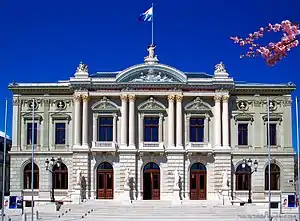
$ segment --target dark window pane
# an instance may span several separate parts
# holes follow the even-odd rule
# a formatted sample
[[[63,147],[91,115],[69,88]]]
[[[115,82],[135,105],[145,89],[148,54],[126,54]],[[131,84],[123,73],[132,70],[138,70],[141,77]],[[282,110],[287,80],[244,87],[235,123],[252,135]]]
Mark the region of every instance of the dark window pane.
[[[251,176],[250,171],[251,173],[251,169],[246,163],[244,168],[241,163],[237,168],[236,171],[236,190],[249,190],[251,183]]]
[[[159,132],[159,118],[157,117],[145,117],[144,120],[144,141],[147,142],[158,142]]]
[[[53,167],[53,171],[54,187],[56,189],[68,189],[68,170],[65,164],[61,163],[60,168],[56,163]]]
[[[28,145],[32,144],[32,134],[33,136],[33,140],[34,138],[33,144],[37,144],[37,123],[31,124],[33,123],[27,123],[27,143]]]
[[[56,123],[55,126],[55,144],[65,144],[66,142],[65,137],[66,139],[66,133],[65,129],[66,124],[64,123]]]
[[[26,189],[31,189],[32,177],[32,172],[31,168],[32,168],[31,162],[27,164],[24,169],[24,175],[23,188]],[[34,165],[34,180],[33,185],[34,189],[39,189],[39,169],[37,165],[35,163]]]
[[[204,118],[191,118],[190,121],[190,142],[203,142],[204,140]]]
[[[277,140],[276,125],[277,127],[276,123],[270,123],[270,145],[277,145]]]
[[[98,120],[98,141],[113,141],[113,117],[100,117]]]
[[[270,179],[271,183],[270,188],[272,190],[280,190],[280,170],[279,166],[273,163],[271,165],[270,173]],[[265,170],[265,190],[268,190],[269,188],[269,175],[268,177],[269,172],[268,165]]]
[[[248,145],[248,124],[238,124],[238,145]]]

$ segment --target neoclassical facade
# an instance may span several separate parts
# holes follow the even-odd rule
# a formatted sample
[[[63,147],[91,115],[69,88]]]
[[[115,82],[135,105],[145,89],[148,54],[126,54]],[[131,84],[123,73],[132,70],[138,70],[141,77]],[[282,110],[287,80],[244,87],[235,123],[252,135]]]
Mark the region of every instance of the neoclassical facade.
[[[247,199],[250,186],[253,199],[267,199],[268,182],[267,149],[267,97],[270,98],[270,118],[271,182],[272,198],[279,197],[281,192],[293,192],[294,166],[294,154],[292,143],[291,93],[296,89],[294,84],[263,84],[235,82],[229,75],[222,63],[215,65],[214,74],[184,72],[173,67],[160,63],[154,53],[154,47],[149,46],[149,56],[145,57],[144,63],[132,66],[119,72],[100,72],[89,74],[87,65],[81,63],[77,68],[76,73],[68,80],[55,83],[13,83],[8,86],[13,93],[13,103],[12,148],[10,152],[11,166],[10,195],[24,195],[26,200],[31,200],[31,150],[34,145],[34,178],[35,200],[45,201],[50,200],[50,193],[53,184],[56,200],[72,201],[78,187],[87,199],[124,199],[124,193],[129,190],[133,199],[140,200],[173,200],[174,191],[180,189],[181,200],[218,200],[226,178],[230,196],[234,199]],[[242,161],[250,159],[258,161],[256,173],[250,174],[252,169]],[[53,158],[62,162],[49,165],[53,175],[46,168],[45,161]]]

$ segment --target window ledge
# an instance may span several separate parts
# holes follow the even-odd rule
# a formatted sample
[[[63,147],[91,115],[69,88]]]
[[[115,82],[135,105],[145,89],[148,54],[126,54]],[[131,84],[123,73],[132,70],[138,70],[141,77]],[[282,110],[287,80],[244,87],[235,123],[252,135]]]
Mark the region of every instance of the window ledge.
[[[270,148],[274,149],[278,149],[281,148],[281,145],[270,145]],[[264,148],[268,148],[268,146],[266,145],[264,145]]]
[[[139,150],[142,151],[164,151],[164,146],[163,142],[142,142],[141,144],[140,142]]]
[[[93,141],[92,144],[92,151],[99,151],[103,152],[116,151],[117,147],[117,144],[115,142],[111,141]]]
[[[252,148],[252,145],[236,145],[235,148],[240,148],[245,149],[249,148],[248,149]]]
[[[186,145],[186,150],[212,150],[212,146],[210,142],[191,142]]]
[[[30,144],[26,144],[26,150],[31,150],[32,149],[32,145]],[[35,150],[39,149],[41,146],[37,144],[35,144],[34,147]]]

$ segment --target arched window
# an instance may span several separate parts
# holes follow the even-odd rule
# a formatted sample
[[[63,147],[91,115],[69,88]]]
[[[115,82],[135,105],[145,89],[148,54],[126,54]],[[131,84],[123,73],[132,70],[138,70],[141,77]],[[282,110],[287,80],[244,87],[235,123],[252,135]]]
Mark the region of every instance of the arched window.
[[[64,163],[60,163],[60,167],[58,167],[58,164],[55,164],[53,167],[53,173],[54,185],[54,189],[68,189],[68,171],[67,167]]]
[[[236,180],[236,184],[235,189],[238,191],[249,190],[251,183],[251,168],[246,164],[245,163],[243,168],[243,164],[240,164],[237,168],[235,174]]]
[[[270,168],[270,184],[271,182],[270,189],[273,190],[280,190],[280,170],[279,166],[274,163],[271,163]],[[267,166],[265,170],[265,190],[268,190],[269,186],[268,187],[269,179],[268,175],[269,171],[269,167]]]
[[[158,165],[156,163],[152,162],[148,163],[144,166],[144,171],[151,170],[159,170],[160,169]]]
[[[24,168],[24,173],[23,188],[26,189],[30,189],[33,187],[31,186],[32,180],[32,162],[29,162]],[[39,189],[39,170],[38,166],[34,163],[34,176],[33,185],[34,189]]]
[[[194,163],[191,167],[191,169],[189,170],[193,171],[197,170],[198,171],[206,171],[206,167],[201,163]]]

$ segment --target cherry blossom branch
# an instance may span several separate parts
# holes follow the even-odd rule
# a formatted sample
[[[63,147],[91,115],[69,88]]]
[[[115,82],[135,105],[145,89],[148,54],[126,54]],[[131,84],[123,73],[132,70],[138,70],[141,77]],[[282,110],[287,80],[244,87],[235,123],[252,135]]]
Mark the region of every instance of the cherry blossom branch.
[[[281,24],[276,24],[274,25],[270,24],[266,27],[262,27],[257,31],[248,35],[250,36],[244,39],[236,36],[230,38],[237,44],[241,46],[248,46],[249,51],[245,54],[240,56],[240,58],[249,57],[255,57],[261,55],[266,61],[269,66],[273,66],[283,58],[287,56],[287,52],[288,52],[293,48],[298,46],[300,38],[300,28],[299,23],[293,23],[287,20],[281,22]],[[280,41],[276,42],[277,43],[270,42],[268,45],[264,46],[257,43],[255,41],[264,36],[265,32],[283,32],[283,36]]]

